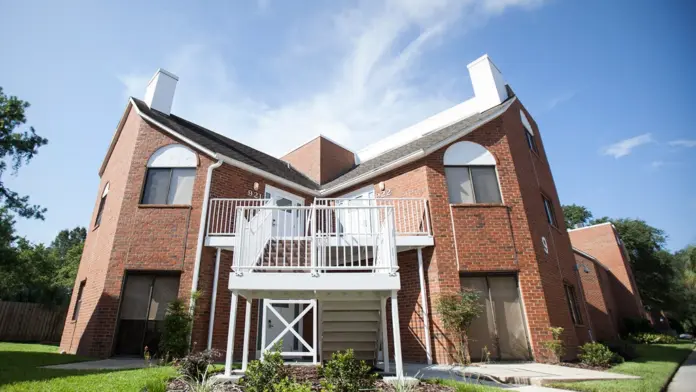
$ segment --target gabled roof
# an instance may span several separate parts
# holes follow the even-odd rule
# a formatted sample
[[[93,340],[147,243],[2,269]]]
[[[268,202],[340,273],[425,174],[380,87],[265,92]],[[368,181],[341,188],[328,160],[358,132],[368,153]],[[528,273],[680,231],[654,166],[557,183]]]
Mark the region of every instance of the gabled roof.
[[[319,185],[294,168],[286,162],[243,144],[177,116],[173,114],[167,115],[152,109],[144,102],[136,98],[132,98],[140,111],[156,121],[187,138],[212,151],[226,156],[272,174],[279,176],[310,189],[319,190]]]
[[[274,157],[172,114],[167,115],[152,109],[144,102],[135,98],[130,99],[146,121],[152,120],[157,123],[152,125],[163,127],[185,139],[198,145],[210,155],[219,154],[258,170],[262,173],[269,173],[277,179],[282,179],[299,186],[309,192],[314,191],[316,195],[333,193],[359,182],[365,181],[382,172],[387,171],[422,157],[458,139],[504,113],[516,98],[512,96],[503,103],[481,113],[476,114],[441,129],[434,130],[417,139],[383,153],[376,157],[361,163],[343,175],[321,186],[283,160]]]

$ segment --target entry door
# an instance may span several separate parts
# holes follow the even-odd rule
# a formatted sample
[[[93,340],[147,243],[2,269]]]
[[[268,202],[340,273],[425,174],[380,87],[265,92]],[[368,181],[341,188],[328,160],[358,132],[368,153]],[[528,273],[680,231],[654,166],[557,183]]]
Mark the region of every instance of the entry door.
[[[525,324],[516,276],[478,276],[461,278],[462,287],[475,289],[481,293],[481,302],[484,307],[484,313],[473,322],[469,330],[470,343],[469,347],[472,359],[480,360],[484,357],[483,353],[487,350],[490,354],[491,359],[514,360],[528,359],[530,354]]]
[[[273,236],[282,237],[288,237],[299,236],[303,233],[304,227],[304,222],[307,216],[296,209],[278,209],[272,211],[273,219]],[[265,198],[272,200],[274,206],[284,207],[301,206],[304,204],[304,200],[298,196],[291,194],[269,186],[266,186]]]
[[[119,315],[118,334],[115,349],[115,355],[123,355],[142,356],[145,345],[152,354],[157,353],[166,310],[170,302],[177,298],[179,283],[179,276],[142,274],[129,274],[126,279],[122,297]]]

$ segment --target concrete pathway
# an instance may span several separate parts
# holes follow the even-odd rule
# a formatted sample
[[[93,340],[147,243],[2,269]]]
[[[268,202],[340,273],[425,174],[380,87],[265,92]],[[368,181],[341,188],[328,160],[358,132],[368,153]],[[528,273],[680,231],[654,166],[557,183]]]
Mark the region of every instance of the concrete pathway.
[[[533,391],[545,389],[518,389],[524,385],[537,387],[554,382],[601,380],[639,379],[635,376],[563,366],[537,363],[526,363],[485,364],[476,366],[458,367],[442,365],[404,364],[404,371],[407,376],[422,378],[446,378],[472,382],[479,382],[500,387],[510,386],[518,390]]]
[[[144,359],[136,358],[110,358],[110,359],[70,363],[66,364],[45,366],[44,368],[70,370],[107,370],[134,369],[147,367],[146,366]]]
[[[667,392],[690,392],[695,390],[696,386],[696,351],[693,351],[682,365],[680,366],[670,384],[668,385]]]

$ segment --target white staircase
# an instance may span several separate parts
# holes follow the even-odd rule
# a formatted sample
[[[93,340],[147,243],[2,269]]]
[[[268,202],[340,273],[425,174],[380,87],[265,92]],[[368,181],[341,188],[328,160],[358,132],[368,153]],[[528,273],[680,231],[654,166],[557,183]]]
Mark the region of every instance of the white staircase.
[[[320,308],[321,312],[320,317],[321,322],[320,333],[322,357],[324,361],[331,359],[332,353],[352,348],[357,359],[364,360],[371,364],[375,364],[377,359],[378,345],[380,333],[380,300],[365,299],[352,301],[320,301]]]

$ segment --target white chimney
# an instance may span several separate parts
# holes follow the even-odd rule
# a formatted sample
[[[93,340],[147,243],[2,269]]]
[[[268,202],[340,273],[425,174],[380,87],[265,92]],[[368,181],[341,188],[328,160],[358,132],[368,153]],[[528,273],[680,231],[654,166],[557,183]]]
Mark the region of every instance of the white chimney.
[[[149,107],[165,114],[169,115],[170,113],[176,87],[178,80],[177,76],[165,70],[160,68],[151,79],[148,84],[144,100]]]
[[[486,54],[467,65],[469,71],[479,112],[482,112],[500,104],[508,98],[506,84],[501,73]]]

